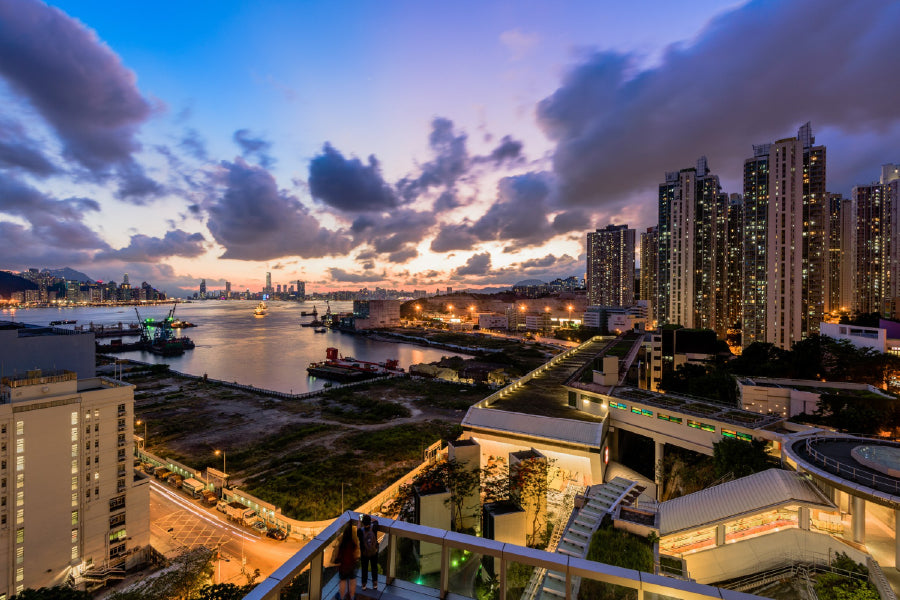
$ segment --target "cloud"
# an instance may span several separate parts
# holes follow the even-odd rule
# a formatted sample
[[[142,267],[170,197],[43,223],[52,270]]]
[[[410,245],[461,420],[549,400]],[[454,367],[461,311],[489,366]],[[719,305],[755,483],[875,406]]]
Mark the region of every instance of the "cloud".
[[[506,134],[501,140],[499,145],[487,156],[475,158],[476,162],[492,162],[498,165],[505,161],[512,163],[518,163],[523,162],[524,158],[522,153],[523,147],[523,142],[514,139],[510,136]]]
[[[526,33],[518,29],[505,31],[500,34],[500,41],[509,51],[511,55],[510,60],[517,61],[523,59],[537,46],[540,41],[540,36],[535,33]]]
[[[479,241],[472,231],[471,222],[465,222],[460,224],[446,224],[441,226],[436,237],[432,241],[430,248],[432,252],[447,252],[455,250],[471,250]]]
[[[243,157],[247,159],[255,157],[263,168],[270,168],[276,161],[269,153],[273,144],[260,136],[255,136],[247,129],[239,129],[234,132],[233,139],[240,148]]]
[[[442,186],[451,188],[455,183],[469,168],[469,158],[466,145],[467,137],[465,133],[457,133],[451,120],[441,117],[437,117],[432,120],[432,130],[429,136],[429,146],[436,156],[433,160],[426,163],[422,166],[420,175],[414,179],[405,179],[399,182],[398,186],[404,198],[411,201],[430,188]]]
[[[136,204],[145,204],[147,200],[162,195],[165,191],[164,186],[147,176],[142,166],[132,160],[119,166],[118,171],[118,188],[114,194],[116,198]]]
[[[163,258],[174,256],[188,257],[188,258],[200,256],[206,251],[205,244],[205,239],[201,233],[189,233],[179,229],[175,229],[167,232],[163,238],[152,237],[141,234],[132,236],[128,246],[120,249],[99,253],[94,259],[99,260],[117,260],[137,262],[153,262]]]
[[[38,111],[63,142],[63,154],[95,173],[105,172],[110,166],[129,162],[133,154],[141,148],[136,136],[139,126],[151,116],[152,107],[137,88],[134,74],[123,65],[117,55],[98,39],[96,34],[62,12],[36,0],[0,1],[0,75]]]
[[[221,257],[240,260],[268,260],[291,256],[311,258],[346,254],[351,248],[351,239],[343,232],[332,231],[322,227],[319,222],[296,197],[278,190],[275,180],[267,170],[259,166],[251,165],[239,158],[232,163],[223,162],[221,166],[225,191],[208,206],[209,217],[207,225],[215,240],[227,249]]]
[[[42,232],[34,228],[29,228],[16,223],[0,220],[0,240],[3,240],[3,254],[4,268],[13,269],[24,269],[32,267],[58,268],[70,265],[87,264],[92,260],[92,253],[84,250],[80,250],[70,245],[70,239],[44,238]]]
[[[391,188],[382,178],[378,161],[373,155],[369,157],[368,164],[364,164],[357,158],[345,159],[343,155],[326,142],[321,153],[311,160],[309,168],[309,186],[311,195],[317,200],[336,209],[349,212],[381,211],[394,208],[399,205],[399,200]]]
[[[900,56],[900,4],[872,1],[849,3],[838,0],[803,0],[795,2],[754,1],[714,19],[691,43],[670,46],[656,66],[642,69],[634,55],[598,51],[567,74],[561,87],[537,106],[538,121],[549,137],[555,141],[554,168],[560,182],[561,201],[567,205],[614,208],[638,192],[652,190],[666,171],[688,166],[700,155],[706,155],[737,181],[743,160],[751,153],[751,145],[785,137],[809,119],[816,128],[833,128],[848,132],[887,131],[900,120],[895,101],[900,93],[900,80],[885,74],[897,72],[894,57]]]
[[[483,252],[485,253],[475,254],[470,257],[464,265],[454,270],[454,276],[458,277],[462,277],[470,275],[484,275],[491,269],[491,256],[489,252]]]
[[[29,138],[21,124],[0,116],[0,167],[20,169],[37,176],[44,177],[57,173],[59,169],[44,155],[44,151],[37,142]]]
[[[371,272],[357,273],[352,273],[340,268],[333,267],[328,269],[331,279],[336,282],[357,283],[379,282],[383,280],[385,276],[384,272],[380,274]]]
[[[192,128],[187,128],[177,146],[197,160],[204,162],[208,160],[208,152],[206,146],[206,141],[198,131]]]
[[[435,214],[429,212],[401,209],[391,213],[369,214],[360,215],[352,222],[351,229],[355,244],[369,244],[376,255],[388,254],[386,259],[391,262],[405,262],[418,254],[416,246],[429,232],[436,222]]]

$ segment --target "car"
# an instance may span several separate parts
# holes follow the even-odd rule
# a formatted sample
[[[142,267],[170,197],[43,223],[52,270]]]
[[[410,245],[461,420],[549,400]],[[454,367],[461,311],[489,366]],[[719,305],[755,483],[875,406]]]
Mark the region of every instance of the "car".
[[[251,527],[262,533],[267,531],[267,528],[266,523],[260,520],[255,522]]]
[[[270,528],[267,533],[267,537],[277,540],[286,540],[287,535],[284,531],[278,528]]]
[[[216,509],[220,512],[225,513],[227,508],[228,504],[229,503],[224,500],[220,500],[216,505]]]

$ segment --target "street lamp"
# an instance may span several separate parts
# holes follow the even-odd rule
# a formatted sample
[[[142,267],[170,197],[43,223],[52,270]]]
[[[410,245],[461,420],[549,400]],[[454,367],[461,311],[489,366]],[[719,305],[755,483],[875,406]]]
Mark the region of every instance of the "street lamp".
[[[146,449],[147,445],[147,422],[144,420],[137,420],[135,425],[140,426],[143,422],[144,430],[144,435],[141,442],[140,449]]]
[[[568,305],[567,307],[569,315],[569,326],[571,329],[572,323],[572,313],[573,307],[572,305]]]
[[[224,450],[215,450],[214,453],[217,457],[220,453],[221,454],[223,459],[223,467],[222,471],[224,476],[227,477],[226,464],[226,455]]]

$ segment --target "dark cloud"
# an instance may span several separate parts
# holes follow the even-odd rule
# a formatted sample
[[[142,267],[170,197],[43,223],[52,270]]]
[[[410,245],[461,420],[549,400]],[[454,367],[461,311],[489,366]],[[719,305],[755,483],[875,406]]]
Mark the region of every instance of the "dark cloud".
[[[802,0],[794,2],[753,1],[713,20],[691,43],[671,46],[655,67],[641,69],[634,56],[610,52],[597,52],[567,75],[561,87],[538,105],[538,119],[545,132],[557,143],[553,164],[560,181],[562,201],[568,205],[616,207],[639,191],[652,190],[666,171],[688,166],[700,155],[710,156],[724,175],[738,182],[742,161],[751,153],[751,144],[766,142],[792,134],[802,122],[811,121],[816,128],[832,128],[848,132],[887,131],[900,120],[895,102],[900,90],[895,57],[900,55],[900,4],[873,0],[849,3],[838,0]]]
[[[200,256],[206,251],[205,244],[205,239],[201,233],[189,233],[178,229],[167,232],[162,238],[148,236],[141,234],[132,236],[128,246],[117,250],[99,253],[94,259],[99,260],[118,260],[136,262],[153,262],[170,256],[193,257]]]
[[[43,231],[33,228],[28,228],[16,223],[0,220],[0,238],[3,242],[2,256],[4,269],[24,269],[37,266],[49,268],[59,268],[71,265],[89,264],[93,256],[92,252],[77,249],[69,245],[69,239],[43,238]]]
[[[134,161],[129,161],[119,166],[118,171],[118,188],[114,194],[116,198],[136,204],[145,204],[147,200],[157,197],[165,193],[165,187],[146,175],[142,166]]]
[[[206,162],[208,159],[208,153],[205,140],[194,128],[187,128],[178,144],[179,148],[197,160]]]
[[[416,245],[425,237],[436,222],[436,216],[430,212],[422,212],[404,209],[391,213],[367,214],[358,216],[350,227],[356,244],[369,244],[376,255],[389,255],[385,258],[391,262],[404,262],[417,255]]]
[[[436,200],[433,207],[434,208],[434,212],[440,214],[454,209],[462,205],[454,192],[450,190],[446,190],[440,194],[440,195]]]
[[[123,65],[117,55],[98,39],[95,33],[57,9],[35,0],[0,1],[0,74],[12,88],[26,98],[52,127],[62,142],[64,154],[96,174],[106,172],[110,166],[130,162],[133,153],[141,148],[136,136],[139,126],[151,115],[152,107],[137,88],[134,74]]]
[[[233,139],[240,148],[243,157],[247,159],[256,158],[259,164],[264,168],[270,168],[275,162],[274,158],[269,154],[272,144],[260,136],[255,136],[247,129],[239,129],[234,132]]]
[[[430,248],[433,252],[447,252],[455,250],[471,250],[479,241],[477,237],[472,233],[471,223],[465,222],[461,224],[449,224],[441,226],[436,237],[432,241]]]
[[[328,269],[331,279],[336,282],[357,283],[379,282],[386,277],[384,273],[365,272],[363,273],[352,273],[340,268],[333,267]]]
[[[492,162],[498,165],[506,161],[512,164],[523,162],[524,158],[522,153],[523,147],[523,142],[513,139],[511,136],[507,135],[501,139],[500,143],[489,155],[475,158],[476,162]]]
[[[269,260],[289,256],[312,258],[346,254],[351,248],[351,239],[342,232],[331,231],[322,227],[319,222],[296,197],[278,190],[275,180],[269,172],[261,167],[249,164],[239,158],[234,163],[222,162],[224,193],[209,205],[207,226],[216,241],[227,249],[221,257],[242,260]]]
[[[483,252],[485,253],[475,254],[470,257],[464,265],[454,270],[453,274],[457,277],[462,277],[472,275],[480,276],[487,274],[491,267],[491,256],[489,252]]]
[[[43,148],[34,140],[29,137],[21,124],[0,116],[0,167],[21,169],[37,176],[44,177],[57,173],[59,169],[45,156]]]
[[[420,175],[414,179],[405,179],[398,183],[402,196],[411,201],[430,188],[442,186],[451,188],[460,177],[468,170],[470,163],[466,145],[467,137],[464,133],[457,133],[451,120],[437,116],[432,122],[432,130],[429,136],[429,145],[435,155],[434,159],[422,166]]]
[[[373,155],[369,157],[368,164],[364,164],[357,158],[346,159],[341,153],[326,142],[321,153],[311,160],[309,170],[309,187],[312,197],[338,210],[352,212],[381,211],[398,207],[399,200],[393,191],[382,178],[378,161]]]

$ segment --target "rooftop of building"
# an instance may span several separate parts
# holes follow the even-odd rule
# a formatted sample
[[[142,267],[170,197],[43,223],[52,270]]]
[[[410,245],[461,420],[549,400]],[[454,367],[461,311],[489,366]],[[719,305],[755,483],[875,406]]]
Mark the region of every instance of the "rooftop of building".
[[[50,336],[55,335],[87,335],[92,332],[81,331],[77,331],[70,329],[48,326],[43,326],[12,321],[0,320],[0,331],[8,331],[13,330],[18,331],[18,337]]]
[[[863,383],[835,382],[808,380],[799,380],[778,378],[738,377],[738,383],[745,386],[766,387],[780,389],[789,389],[824,394],[837,394],[862,398],[870,397],[894,398],[894,396]]]
[[[77,380],[77,373],[66,370],[43,371],[40,369],[36,369],[20,374],[16,374],[5,376],[0,379],[0,384],[7,387],[12,388],[34,385],[39,385]]]
[[[796,472],[774,468],[661,503],[658,508],[660,517],[659,521],[660,535],[666,535],[713,525],[718,523],[789,504],[813,505],[823,509],[837,511],[835,505],[822,494],[812,483]]]
[[[594,448],[600,446],[602,435],[602,419],[595,417],[596,423],[590,423],[577,420],[478,408],[472,406],[461,423],[465,429],[476,431],[480,430],[508,432],[523,437]],[[579,412],[569,409],[573,415]]]

